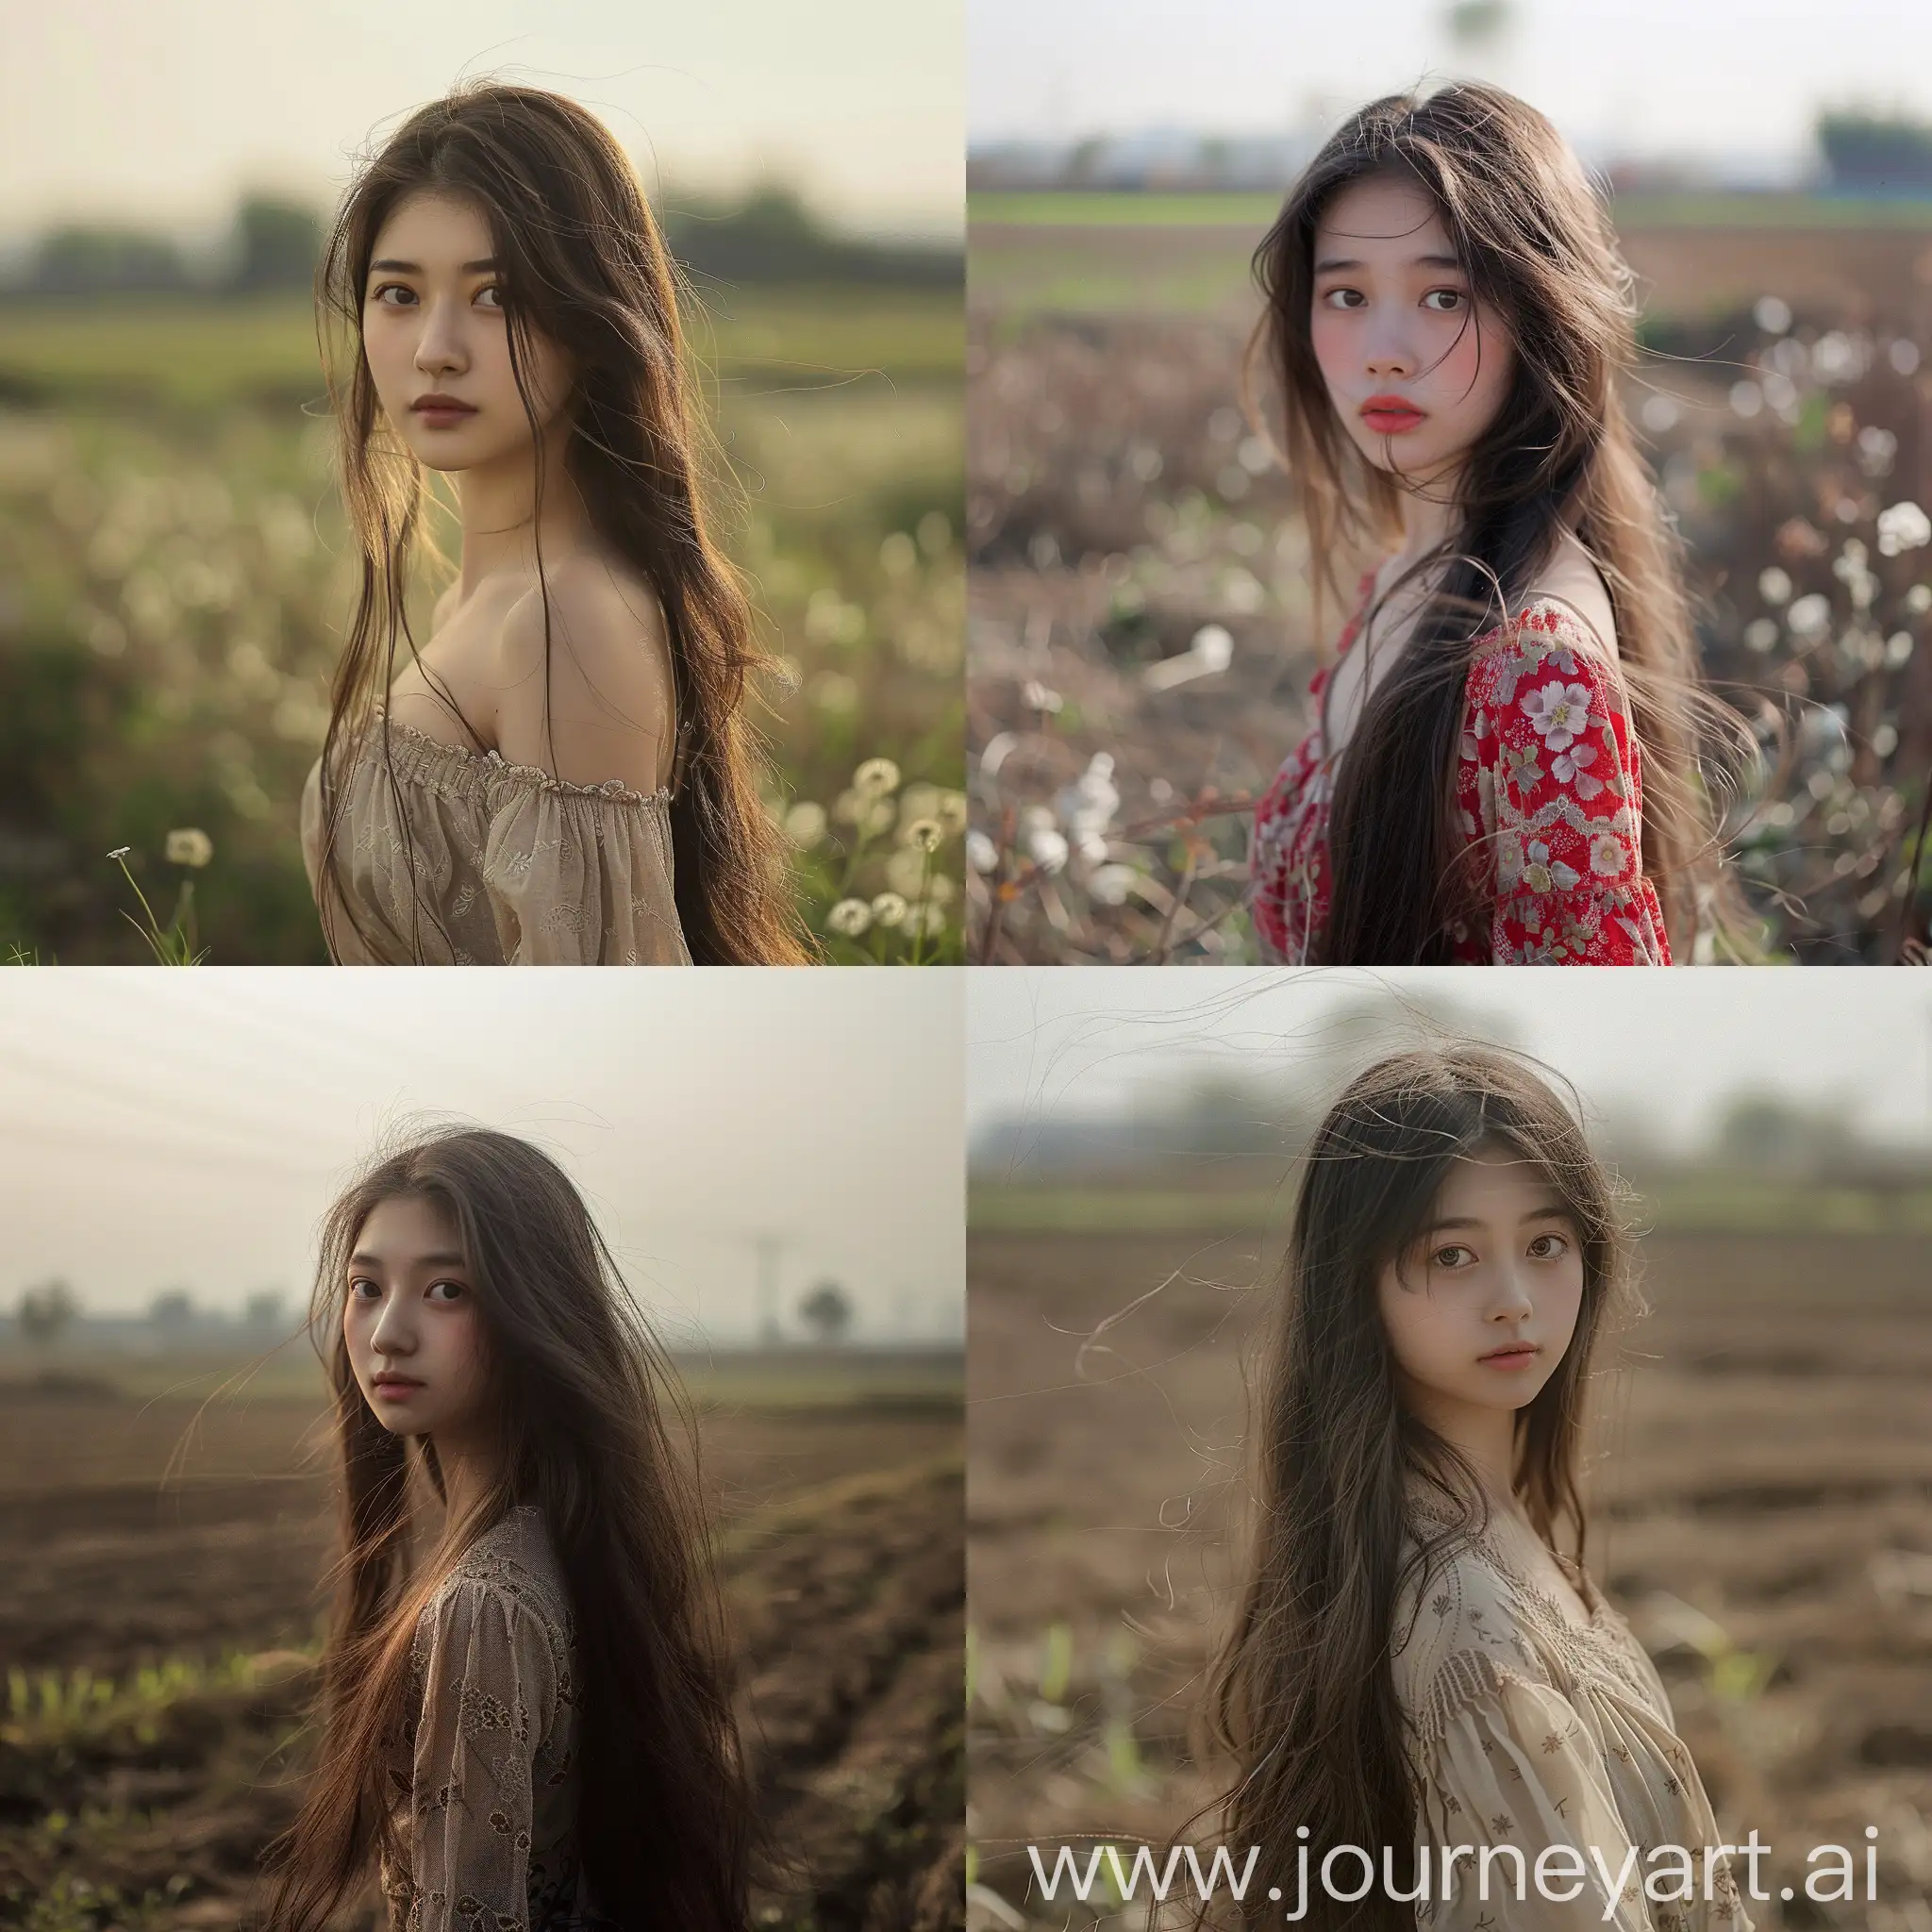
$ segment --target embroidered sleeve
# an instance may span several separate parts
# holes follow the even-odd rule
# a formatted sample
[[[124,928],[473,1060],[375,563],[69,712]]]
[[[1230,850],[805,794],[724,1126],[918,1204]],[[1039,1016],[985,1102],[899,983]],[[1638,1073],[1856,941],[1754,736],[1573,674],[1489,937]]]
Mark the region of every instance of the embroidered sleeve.
[[[1602,1749],[1574,1707],[1556,1689],[1504,1673],[1487,1693],[1465,1704],[1444,1727],[1424,1781],[1422,1836],[1437,1849],[1429,1899],[1418,1907],[1418,1924],[1437,1932],[1559,1932],[1559,1928],[1610,1925],[1625,1932],[1751,1932],[1729,1865],[1714,1844],[1707,1896],[1704,1845],[1686,1844],[1684,1858],[1657,1853],[1637,1821],[1625,1819],[1612,1789]],[[1468,1847],[1452,1861],[1441,1848]],[[1668,1818],[1675,1807],[1666,1801],[1658,1812]]]
[[[482,868],[504,958],[509,964],[689,964],[675,896],[673,854],[668,816],[633,793],[600,794],[595,789],[566,789],[550,783],[520,786],[491,822]]]
[[[416,1732],[410,1846],[421,1920],[411,1932],[527,1932],[527,1885],[533,1809],[532,1758],[555,1717],[558,1689],[548,1635],[537,1614],[502,1589],[464,1579],[450,1588],[437,1604],[424,1679],[424,1703]]]
[[[1464,834],[1493,849],[1494,887],[1491,922],[1493,957],[1498,963],[1626,964],[1669,962],[1669,950],[1655,890],[1641,874],[1640,756],[1609,667],[1594,647],[1581,647],[1581,623],[1557,608],[1543,604],[1527,611],[1510,638],[1478,652],[1469,675],[1467,724],[1458,764],[1458,801]]]

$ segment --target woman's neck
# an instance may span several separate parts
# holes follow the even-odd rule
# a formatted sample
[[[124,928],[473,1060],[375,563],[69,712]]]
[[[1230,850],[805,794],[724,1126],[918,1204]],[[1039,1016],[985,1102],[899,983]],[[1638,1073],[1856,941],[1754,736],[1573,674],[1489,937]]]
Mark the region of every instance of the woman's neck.
[[[453,1524],[470,1513],[499,1480],[498,1457],[484,1443],[465,1436],[448,1436],[435,1438],[437,1459],[442,1481],[446,1518]]]
[[[1403,1399],[1406,1405],[1431,1431],[1461,1454],[1474,1468],[1491,1505],[1508,1513],[1516,1513],[1515,1488],[1517,1411],[1472,1405],[1446,1399],[1403,1376]]]
[[[536,518],[537,465],[532,445],[459,473],[455,481],[462,527],[458,601],[464,601],[484,580],[508,574],[535,575],[539,543],[549,565],[588,546],[593,533],[588,508],[565,461],[573,430],[561,416],[545,429],[541,519]]]

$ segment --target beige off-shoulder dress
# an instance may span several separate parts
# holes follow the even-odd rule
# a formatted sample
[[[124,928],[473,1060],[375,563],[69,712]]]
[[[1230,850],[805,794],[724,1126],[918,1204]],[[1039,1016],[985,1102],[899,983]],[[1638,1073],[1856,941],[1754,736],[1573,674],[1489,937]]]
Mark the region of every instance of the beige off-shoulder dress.
[[[679,778],[647,795],[612,781],[593,786],[565,784],[542,770],[439,741],[390,720],[386,760],[381,713],[345,758],[342,806],[336,835],[335,870],[347,904],[331,904],[324,923],[333,958],[341,964],[687,964],[691,962],[675,907],[670,809]],[[316,899],[325,838],[319,759],[306,784],[300,816],[305,860]]]
[[[1488,1535],[1406,1584],[1399,1598],[1391,1648],[1395,1690],[1410,1725],[1421,1800],[1420,1843],[1476,1848],[1455,1867],[1452,1897],[1444,1901],[1439,1850],[1428,1900],[1417,1902],[1417,1925],[1449,1932],[1547,1932],[1608,1924],[1624,1932],[1751,1932],[1730,1860],[1714,1855],[1707,1899],[1703,1848],[1723,1842],[1690,1752],[1675,1734],[1670,1700],[1655,1667],[1622,1615],[1571,1565],[1572,1583],[1594,1607],[1587,1628],[1510,1565]],[[1478,1896],[1477,1863],[1483,1846],[1516,1847],[1528,1875],[1518,1897],[1514,1860],[1499,1850],[1491,1862],[1490,1899]],[[1443,1526],[1435,1499],[1411,1490],[1412,1554],[1415,1529],[1431,1538]],[[1689,1850],[1691,1897],[1680,1898],[1682,1863],[1674,1854],[1650,1857],[1659,1845]],[[1537,1857],[1548,1847],[1575,1848],[1551,1857],[1544,1891],[1536,1887]],[[1580,1862],[1585,1877],[1574,1900],[1562,1901]]]
[[[573,1932],[600,1925],[580,1874],[575,1830],[575,1751],[581,1701],[575,1674],[574,1627],[564,1581],[540,1511],[525,1506],[511,1510],[463,1555],[420,1616],[411,1651],[408,1707],[388,1771],[399,1836],[408,1862],[386,1862],[380,1874],[392,1932]]]

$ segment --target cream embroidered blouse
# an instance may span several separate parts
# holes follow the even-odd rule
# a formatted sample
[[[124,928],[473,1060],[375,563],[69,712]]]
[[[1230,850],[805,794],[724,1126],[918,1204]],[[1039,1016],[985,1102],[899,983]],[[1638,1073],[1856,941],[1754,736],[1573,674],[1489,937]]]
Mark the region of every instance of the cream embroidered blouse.
[[[1417,1925],[1442,1932],[1538,1932],[1609,1924],[1624,1932],[1751,1932],[1728,1859],[1714,1857],[1707,1902],[1703,1848],[1723,1842],[1690,1752],[1675,1735],[1670,1701],[1655,1667],[1621,1614],[1572,1569],[1573,1580],[1596,1605],[1587,1629],[1514,1569],[1487,1536],[1403,1587],[1395,1617],[1392,1659],[1396,1693],[1411,1725],[1422,1802],[1418,1841],[1436,1847],[1475,1846],[1454,1869],[1454,1897],[1443,1902],[1440,1848],[1428,1900],[1417,1904]],[[1519,1899],[1512,1857],[1491,1858],[1489,1901],[1477,1895],[1477,1857],[1485,1845],[1518,1847],[1528,1874]],[[1551,1858],[1543,1891],[1536,1884],[1537,1855],[1549,1846],[1575,1847],[1585,1880],[1574,1902],[1559,1899],[1579,1874],[1576,1858]],[[1659,1844],[1689,1849],[1692,1898],[1675,1898],[1683,1863],[1672,1854],[1652,1861],[1647,1855]],[[1411,1491],[1411,1510],[1433,1535],[1438,1506]]]
[[[575,1678],[574,1630],[564,1581],[540,1512],[525,1506],[514,1509],[475,1541],[454,1567],[419,1619],[411,1652],[409,1707],[389,1774],[408,1865],[385,1863],[381,1875],[391,1932],[569,1932],[599,1924],[581,1884],[575,1830],[575,1755],[580,1700]]]
[[[340,964],[691,964],[675,901],[669,785],[647,796],[612,780],[598,786],[567,785],[541,770],[437,741],[391,720],[387,770],[379,717],[349,757],[336,837],[335,870],[349,905],[331,904],[325,928]],[[317,891],[324,835],[319,760],[307,779],[300,819],[310,889]]]

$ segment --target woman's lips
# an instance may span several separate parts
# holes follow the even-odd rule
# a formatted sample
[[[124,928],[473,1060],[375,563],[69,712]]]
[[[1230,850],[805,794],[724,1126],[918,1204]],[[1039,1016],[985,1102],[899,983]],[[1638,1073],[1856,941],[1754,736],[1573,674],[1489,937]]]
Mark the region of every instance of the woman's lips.
[[[402,1378],[378,1377],[371,1384],[375,1394],[396,1399],[406,1397],[425,1386],[422,1382],[411,1379]]]
[[[474,408],[444,406],[425,405],[416,407],[414,412],[422,422],[432,427],[448,427],[471,419],[476,412]]]
[[[1366,425],[1376,435],[1396,435],[1413,429],[1424,419],[1424,412],[1393,397],[1374,397],[1363,405],[1359,413]]]
[[[1541,1353],[1539,1345],[1525,1345],[1503,1352],[1491,1353],[1479,1358],[1479,1364],[1501,1370],[1522,1370],[1534,1362]]]

